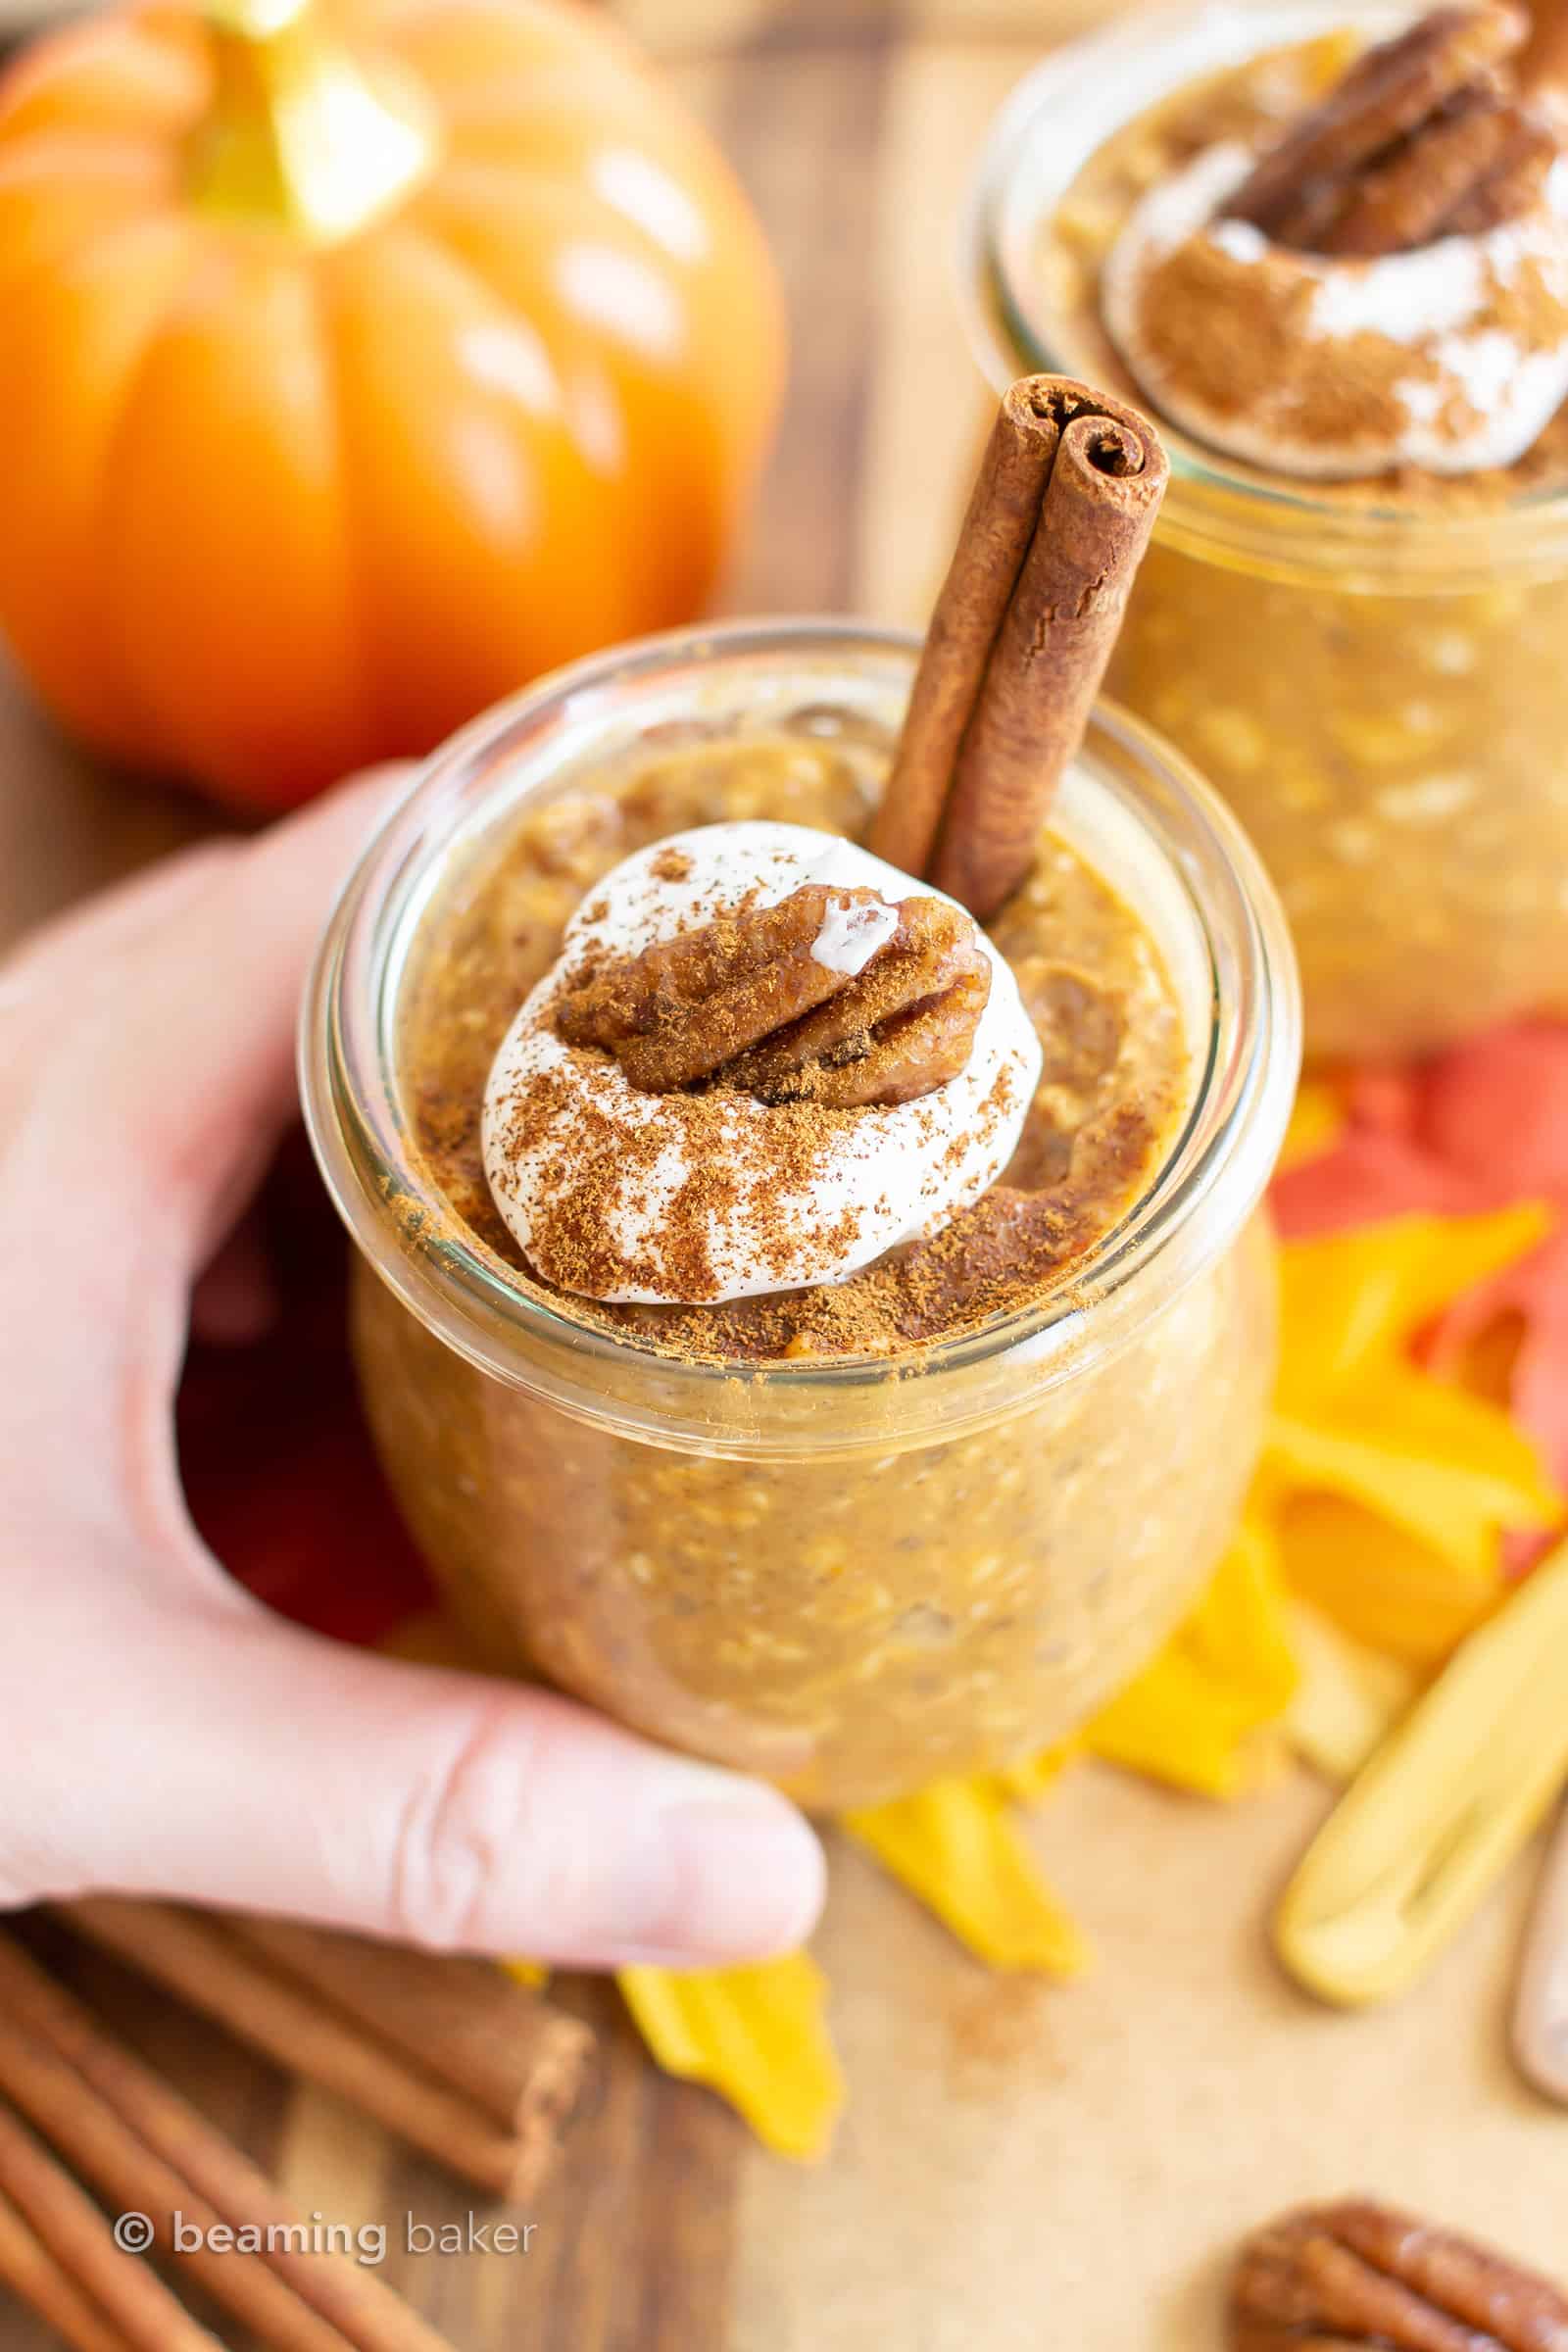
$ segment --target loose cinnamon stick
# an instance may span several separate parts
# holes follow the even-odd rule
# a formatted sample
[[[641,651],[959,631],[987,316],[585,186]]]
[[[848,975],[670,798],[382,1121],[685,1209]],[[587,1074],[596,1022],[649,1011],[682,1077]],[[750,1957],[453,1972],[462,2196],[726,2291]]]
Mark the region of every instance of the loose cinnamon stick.
[[[530,2193],[531,2158],[473,2104],[414,2071],[401,2056],[271,1971],[213,1922],[168,1905],[94,1897],[60,1906],[59,1915],[86,1938],[128,1963],[283,2066],[338,2093],[389,2129],[494,2194],[511,2199]]]
[[[5,2102],[0,2102],[0,2186],[50,2254],[119,2331],[122,2352],[223,2352],[216,2337],[198,2324],[140,2258],[120,2250],[99,2209]]]
[[[247,1917],[222,1922],[232,1936],[431,2074],[477,2101],[537,2162],[536,2186],[548,2169],[562,2128],[576,2103],[594,2042],[588,2027],[488,1963],[426,1953],[287,1921]]]
[[[92,2301],[37,2233],[21,2210],[6,2196],[0,2193],[0,2281],[22,2300],[76,2352],[126,2352],[126,2337]]]
[[[17,2025],[13,2015],[0,2008],[0,2087],[71,2165],[121,2212],[146,2215],[160,2249],[177,2259],[215,2299],[270,2344],[295,2352],[349,2352],[353,2340],[315,2313],[256,2254],[225,2250],[209,2242],[221,2218],[178,2171],[169,2165],[94,2090],[51,2043]],[[173,2217],[177,2212],[200,2233],[201,2243],[186,2250],[173,2243]]]
[[[216,2256],[206,2283],[218,2294],[263,2262],[278,2275],[257,2288],[250,2277],[241,2285],[252,2326],[294,2352],[313,2344],[365,2352],[450,2352],[450,2346],[398,2296],[342,2253],[289,2244],[285,2232],[303,2223],[255,2166],[141,2061],[106,2033],[67,1988],[47,1977],[19,1946],[0,1936],[0,2015],[25,2031],[36,2049],[49,2052],[77,2076],[75,2109],[104,2108],[122,2130],[106,2133],[100,2120],[89,2136],[78,2125],[80,2156],[66,2148],[101,2185],[162,2226],[175,2207],[204,2230],[215,2220],[262,2233],[262,2253],[255,2257],[236,2252]],[[134,2176],[128,2140],[141,2144],[143,2160]],[[113,2162],[122,2166],[121,2177],[108,2178]]]
[[[894,765],[870,839],[872,850],[908,873],[929,878],[984,920],[993,915],[1028,870],[1050,799],[1079,746],[1167,479],[1168,464],[1154,428],[1135,411],[1071,379],[1038,376],[1015,382],[1004,399],[923,651]]]

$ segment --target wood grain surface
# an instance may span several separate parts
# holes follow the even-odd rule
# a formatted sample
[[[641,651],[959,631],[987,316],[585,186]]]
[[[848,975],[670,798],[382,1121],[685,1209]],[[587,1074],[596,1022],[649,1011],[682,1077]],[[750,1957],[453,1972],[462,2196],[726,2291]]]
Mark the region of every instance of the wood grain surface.
[[[603,2029],[602,2080],[522,2256],[411,2256],[398,2250],[406,2213],[438,2224],[468,2212],[466,2192],[318,2092],[296,2089],[96,1957],[68,1963],[131,2039],[275,2172],[292,2199],[336,2221],[387,2221],[394,2244],[383,2272],[466,2352],[1217,2352],[1222,2257],[1243,2230],[1283,2203],[1358,2186],[1434,2211],[1560,2270],[1568,2247],[1568,2118],[1532,2100],[1504,2062],[1504,2001],[1531,1867],[1521,1870],[1430,1981],[1396,2012],[1341,2018],[1298,1999],[1270,1967],[1263,1931],[1269,1900],[1327,1800],[1302,1777],[1233,1812],[1188,1803],[1102,1772],[1072,1777],[1030,1833],[1098,1944],[1096,1973],[1072,1988],[986,1975],[857,1853],[835,1846],[830,1911],[819,1940],[852,2100],[832,2161],[807,2173],[767,2159],[716,2100],[655,2075],[604,1987],[581,1983],[567,1996]],[[985,0],[973,7],[819,0],[631,0],[625,11],[729,147],[760,203],[790,281],[796,354],[790,416],[728,602],[739,611],[838,607],[917,621],[936,580],[985,405],[963,347],[950,271],[954,210],[989,115],[1044,46],[1103,13],[1087,0]],[[193,829],[189,806],[104,778],[66,751],[0,679],[0,937]],[[44,2352],[44,2335],[0,2301],[4,2352]]]

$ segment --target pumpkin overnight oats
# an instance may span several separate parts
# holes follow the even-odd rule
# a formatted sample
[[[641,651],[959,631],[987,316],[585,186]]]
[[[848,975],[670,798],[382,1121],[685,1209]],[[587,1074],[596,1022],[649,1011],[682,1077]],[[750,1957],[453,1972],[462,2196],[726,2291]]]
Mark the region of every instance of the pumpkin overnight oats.
[[[1273,1370],[1273,1269],[1255,1211],[1288,1114],[1299,1046],[1294,973],[1280,916],[1245,843],[1187,769],[1125,720],[1087,708],[1164,470],[1149,427],[1077,386],[1021,387],[1008,397],[948,592],[917,668],[906,643],[829,624],[779,624],[633,647],[567,673],[458,738],[365,857],[324,946],[306,1024],[307,1106],[322,1166],[364,1253],[354,1321],[365,1397],[388,1477],[457,1616],[492,1667],[542,1675],[652,1736],[775,1779],[808,1806],[860,1805],[1036,1750],[1066,1734],[1142,1663],[1192,1599],[1227,1540],[1256,1452]],[[1041,719],[1021,756],[1020,693]]]
[[[1107,674],[1112,691],[1186,751],[1234,805],[1280,888],[1301,961],[1309,1053],[1357,1056],[1427,1052],[1517,1012],[1568,1008],[1568,173],[1558,101],[1514,88],[1519,20],[1496,8],[1366,13],[1271,3],[1153,17],[1053,60],[1015,95],[987,155],[973,220],[974,318],[986,367],[1000,383],[1024,364],[1081,368],[1153,409],[1169,441],[1174,479]]]

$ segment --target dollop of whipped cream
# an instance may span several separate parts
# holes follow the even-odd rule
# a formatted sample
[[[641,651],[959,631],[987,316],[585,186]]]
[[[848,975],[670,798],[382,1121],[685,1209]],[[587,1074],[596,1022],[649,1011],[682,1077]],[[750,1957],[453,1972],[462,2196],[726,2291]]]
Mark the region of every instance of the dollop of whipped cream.
[[[803,1103],[765,1104],[741,1090],[656,1094],[637,1089],[608,1053],[568,1047],[554,1027],[558,998],[591,959],[629,956],[747,906],[770,907],[807,883],[874,889],[890,907],[830,905],[812,955],[835,972],[858,975],[898,926],[891,906],[933,891],[846,840],[794,824],[740,820],[690,830],[630,857],[598,884],[567,925],[559,960],[527,998],[495,1056],[481,1125],[485,1173],[498,1209],[533,1270],[559,1288],[606,1300],[673,1305],[710,1303],[842,1282],[891,1249],[936,1231],[992,1186],[1012,1154],[1042,1069],[1042,1051],[1008,965],[979,931],[993,980],[968,1062],[958,1074],[915,1101],[823,1114]]]
[[[1147,396],[1179,426],[1218,449],[1270,470],[1324,479],[1360,477],[1404,465],[1450,475],[1513,464],[1531,447],[1568,394],[1568,164],[1558,162],[1536,208],[1481,234],[1441,238],[1425,247],[1372,260],[1330,258],[1282,248],[1250,223],[1216,217],[1251,172],[1256,156],[1241,142],[1224,142],[1152,187],[1132,213],[1104,263],[1101,295],[1102,322]]]

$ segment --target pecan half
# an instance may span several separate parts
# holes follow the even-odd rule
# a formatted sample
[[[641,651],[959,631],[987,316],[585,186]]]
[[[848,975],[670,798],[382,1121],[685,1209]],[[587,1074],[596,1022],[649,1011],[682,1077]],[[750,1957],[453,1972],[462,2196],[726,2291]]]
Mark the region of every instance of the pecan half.
[[[562,996],[555,1022],[566,1043],[612,1052],[632,1084],[650,1093],[703,1085],[739,1087],[769,1102],[807,1100],[832,1108],[903,1102],[933,1091],[966,1066],[990,990],[991,969],[970,917],[946,902],[923,894],[892,906],[869,889],[808,883],[772,907],[745,907],[633,956],[602,965]],[[847,969],[840,945],[859,925],[873,925],[886,934],[858,970]]]
[[[1461,91],[1417,135],[1405,141],[1348,191],[1338,216],[1317,239],[1315,249],[1330,256],[1372,257],[1412,250],[1449,232],[1452,220],[1478,220],[1484,190],[1491,209],[1505,186],[1512,211],[1521,210],[1542,188],[1555,154],[1555,139],[1545,122],[1494,86],[1477,81]],[[1494,211],[1495,220],[1511,216]]]
[[[1256,2233],[1244,2248],[1233,2282],[1231,2308],[1233,2352],[1354,2352],[1355,2347],[1379,2347],[1384,2352],[1568,2352],[1568,2299],[1551,2283],[1487,2247],[1373,2203],[1352,2200],[1290,2214]]]
[[[1494,168],[1480,178],[1441,223],[1441,235],[1480,235],[1504,222],[1515,220],[1539,204],[1562,148],[1557,129],[1535,107],[1523,106],[1516,109],[1517,127]]]
[[[1471,231],[1516,215],[1539,193],[1558,145],[1547,118],[1513,95],[1497,71],[1525,39],[1526,19],[1511,6],[1440,6],[1399,36],[1367,50],[1334,90],[1262,158],[1226,208],[1229,217],[1250,221],[1283,246],[1334,255],[1370,257],[1417,248],[1441,235]]]

